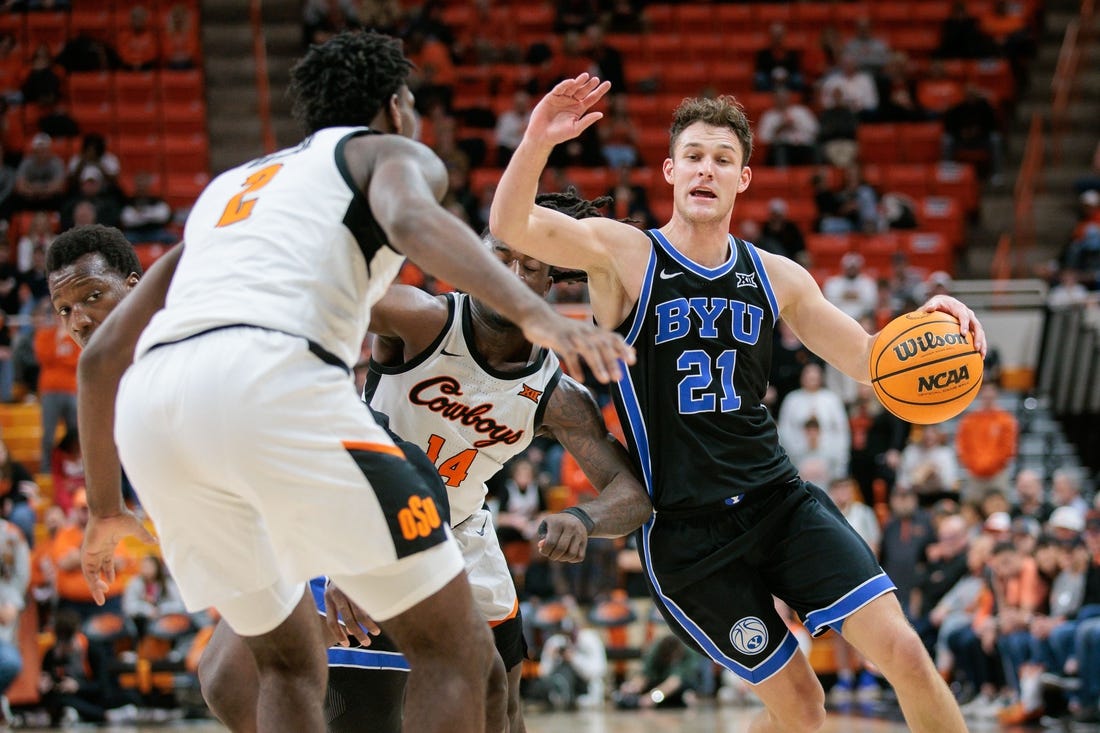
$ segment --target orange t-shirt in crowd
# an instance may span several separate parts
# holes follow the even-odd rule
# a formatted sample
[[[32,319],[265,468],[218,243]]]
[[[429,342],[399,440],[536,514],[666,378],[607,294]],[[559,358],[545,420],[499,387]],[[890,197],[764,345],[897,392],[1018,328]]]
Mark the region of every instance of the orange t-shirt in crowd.
[[[80,602],[89,602],[93,600],[92,595],[79,564],[68,570],[61,569],[61,559],[72,553],[79,553],[84,536],[84,528],[75,525],[61,528],[51,545],[50,555],[57,570],[57,590],[60,598]],[[123,593],[127,584],[133,573],[131,558],[124,545],[120,544],[116,549],[114,557],[116,570],[115,580],[109,586],[105,594],[109,599]]]
[[[158,47],[156,35],[152,30],[148,29],[137,34],[129,28],[123,28],[118,35],[118,53],[125,65],[136,68],[150,65],[158,59]]]
[[[956,436],[956,446],[959,462],[973,475],[985,478],[994,476],[1007,467],[1017,451],[1018,424],[1014,416],[1009,412],[1002,410],[978,410],[963,416],[958,425]]]
[[[34,351],[40,367],[38,389],[40,393],[57,392],[75,394],[77,390],[77,366],[81,350],[63,329],[56,327],[40,328],[34,335]]]
[[[1002,611],[1007,608],[1033,612],[1041,608],[1049,590],[1039,574],[1035,561],[1031,558],[1023,558],[1021,572],[1015,577],[1008,580],[1001,589],[1002,596],[999,607],[995,602],[994,591],[987,586],[981,593],[972,623],[973,629],[979,629],[989,617],[993,615],[995,610]],[[994,578],[994,584],[999,582]]]
[[[424,44],[420,51],[409,59],[415,63],[426,80],[431,84],[437,86],[453,86],[457,80],[457,74],[450,55],[450,49],[443,43],[433,39],[428,39]]]

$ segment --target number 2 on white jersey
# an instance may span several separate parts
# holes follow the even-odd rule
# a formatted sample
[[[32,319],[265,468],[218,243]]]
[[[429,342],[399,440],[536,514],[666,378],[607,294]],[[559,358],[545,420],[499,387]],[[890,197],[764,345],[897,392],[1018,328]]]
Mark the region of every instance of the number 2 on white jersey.
[[[250,216],[257,201],[257,197],[245,199],[247,195],[257,192],[269,183],[283,166],[281,162],[263,168],[249,176],[243,184],[243,190],[231,199],[226,206],[216,227],[224,227],[245,220]]]

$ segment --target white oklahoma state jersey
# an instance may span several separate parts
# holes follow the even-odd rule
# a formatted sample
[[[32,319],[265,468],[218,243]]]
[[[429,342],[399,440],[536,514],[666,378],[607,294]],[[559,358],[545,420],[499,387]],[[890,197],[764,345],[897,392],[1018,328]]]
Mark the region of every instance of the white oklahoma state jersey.
[[[522,369],[503,373],[490,367],[475,349],[468,295],[454,293],[446,295],[449,311],[447,323],[435,341],[422,353],[401,366],[387,367],[372,360],[363,396],[373,409],[389,416],[391,430],[421,447],[437,467],[448,489],[452,527],[456,526],[482,507],[487,490],[484,484],[505,462],[527,448],[541,424],[543,413],[562,374],[557,356],[541,348],[532,362]]]
[[[387,289],[403,262],[403,256],[391,248],[371,212],[368,201],[354,183],[344,161],[343,147],[350,138],[375,133],[365,128],[342,127],[319,130],[298,145],[236,167],[216,177],[199,196],[187,220],[184,233],[185,249],[167,295],[166,307],[154,317],[138,342],[138,357],[156,344],[176,341],[220,327],[244,324],[288,333],[311,340],[349,366],[355,363],[369,324],[369,309]]]

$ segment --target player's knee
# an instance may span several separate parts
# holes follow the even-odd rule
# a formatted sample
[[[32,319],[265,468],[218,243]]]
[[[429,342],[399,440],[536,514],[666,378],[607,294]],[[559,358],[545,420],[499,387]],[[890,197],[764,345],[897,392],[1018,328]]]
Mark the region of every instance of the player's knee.
[[[803,733],[813,733],[822,729],[826,722],[827,715],[823,695],[818,699],[812,699],[802,698],[790,705],[785,705],[780,708],[770,708],[769,713],[775,728],[779,730]]]

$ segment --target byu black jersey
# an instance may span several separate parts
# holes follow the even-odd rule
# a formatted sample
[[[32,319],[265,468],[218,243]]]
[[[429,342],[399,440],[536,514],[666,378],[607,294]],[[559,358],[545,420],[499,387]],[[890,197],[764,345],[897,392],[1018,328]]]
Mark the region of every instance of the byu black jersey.
[[[653,245],[640,296],[631,314],[617,329],[636,350],[636,362],[613,391],[632,454],[657,510],[686,510],[722,501],[736,504],[745,493],[783,483],[796,477],[796,470],[779,444],[775,422],[762,403],[768,383],[773,334],[779,307],[756,248],[730,236],[730,259],[716,268],[704,268],[676,250],[657,229],[647,232]]]

